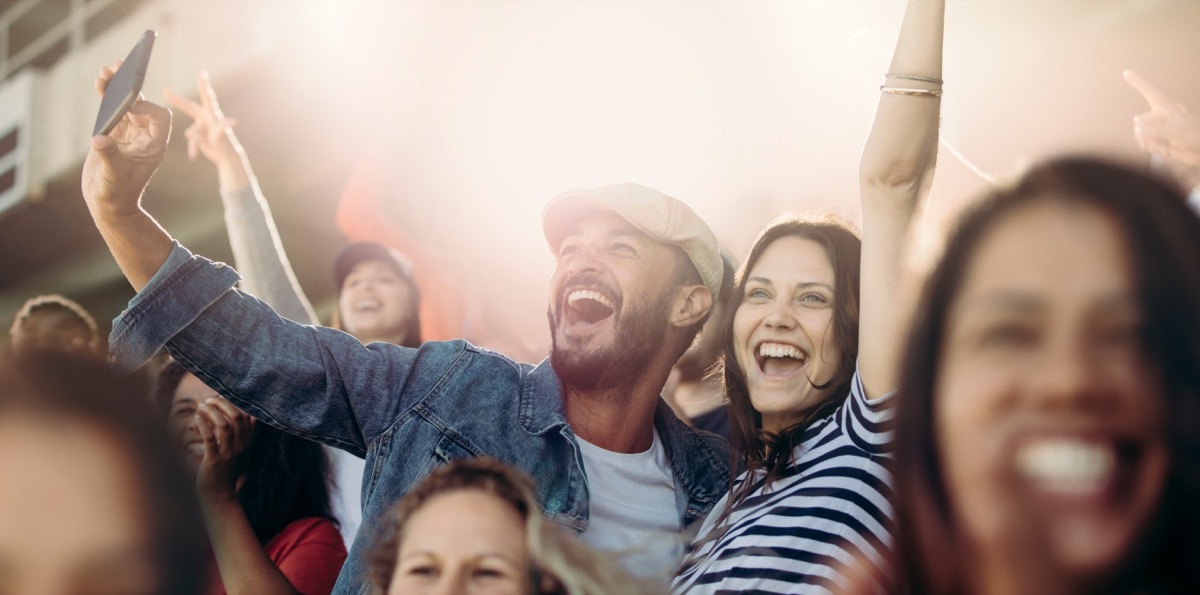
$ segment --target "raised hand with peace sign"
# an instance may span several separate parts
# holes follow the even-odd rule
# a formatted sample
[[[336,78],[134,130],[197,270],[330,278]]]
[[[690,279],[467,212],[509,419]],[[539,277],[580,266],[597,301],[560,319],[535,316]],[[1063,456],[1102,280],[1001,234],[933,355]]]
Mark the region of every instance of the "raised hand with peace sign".
[[[221,190],[234,191],[248,187],[251,174],[250,167],[242,148],[233,131],[236,120],[225,116],[221,109],[207,72],[202,72],[197,75],[198,102],[178,95],[168,89],[163,90],[170,105],[194,120],[185,132],[189,159],[194,160],[201,154],[217,167]]]

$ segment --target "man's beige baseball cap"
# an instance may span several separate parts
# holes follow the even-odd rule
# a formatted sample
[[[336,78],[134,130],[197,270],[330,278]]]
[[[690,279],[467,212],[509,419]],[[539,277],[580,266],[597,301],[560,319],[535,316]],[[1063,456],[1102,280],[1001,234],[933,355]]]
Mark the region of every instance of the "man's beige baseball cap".
[[[600,210],[609,210],[619,215],[640,231],[657,240],[680,247],[686,253],[715,299],[719,296],[723,278],[723,268],[716,237],[704,221],[683,202],[653,189],[634,183],[605,185],[594,189],[579,188],[566,191],[551,199],[542,212],[544,232],[552,250],[556,251],[574,224],[585,215]]]

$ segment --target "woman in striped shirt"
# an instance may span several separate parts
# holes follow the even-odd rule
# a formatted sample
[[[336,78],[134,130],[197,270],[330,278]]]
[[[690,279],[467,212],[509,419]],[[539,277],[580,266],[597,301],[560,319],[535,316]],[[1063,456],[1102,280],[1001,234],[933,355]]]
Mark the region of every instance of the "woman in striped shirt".
[[[910,0],[861,166],[861,196],[865,232],[861,242],[848,225],[827,214],[778,219],[760,234],[736,279],[727,326],[724,373],[733,427],[746,470],[707,520],[675,580],[676,593],[827,593],[848,586],[847,569],[859,561],[881,569],[890,544],[891,506],[887,460],[890,448],[888,395],[895,385],[897,352],[895,344],[902,318],[896,305],[901,256],[911,217],[922,194],[929,188],[936,156],[941,87],[941,57],[944,1]]]

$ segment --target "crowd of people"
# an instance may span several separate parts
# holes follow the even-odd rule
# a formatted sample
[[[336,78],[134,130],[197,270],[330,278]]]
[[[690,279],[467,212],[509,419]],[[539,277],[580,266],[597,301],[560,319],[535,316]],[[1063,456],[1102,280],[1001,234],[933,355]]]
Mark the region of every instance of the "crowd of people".
[[[169,92],[168,102],[189,119],[188,154],[215,164],[235,262],[232,268],[190,252],[157,223],[139,202],[169,143],[172,113],[141,98],[111,133],[94,137],[82,173],[82,194],[101,236],[137,294],[115,321],[106,352],[90,315],[68,298],[40,295],[17,314],[0,373],[0,594],[377,593],[715,594],[720,593],[1200,593],[1200,289],[1200,218],[1188,203],[1188,186],[1200,184],[1200,128],[1186,108],[1132,72],[1125,76],[1151,107],[1135,119],[1135,137],[1161,166],[1151,170],[1095,157],[1066,155],[1043,162],[981,197],[961,214],[929,272],[906,269],[907,251],[935,174],[942,89],[943,0],[909,0],[860,165],[861,229],[827,212],[784,213],[761,231],[741,265],[720,249],[713,231],[682,201],[633,182],[568,190],[546,204],[542,227],[557,264],[549,285],[550,354],[540,364],[523,363],[477,345],[479,329],[453,325],[463,301],[421,300],[431,281],[421,259],[386,242],[352,241],[335,258],[337,308],[329,327],[321,326],[284,253],[267,201],[206,75],[200,75],[197,101]],[[152,394],[124,375],[145,365],[155,370]],[[117,65],[102,67],[95,87],[102,93]]]

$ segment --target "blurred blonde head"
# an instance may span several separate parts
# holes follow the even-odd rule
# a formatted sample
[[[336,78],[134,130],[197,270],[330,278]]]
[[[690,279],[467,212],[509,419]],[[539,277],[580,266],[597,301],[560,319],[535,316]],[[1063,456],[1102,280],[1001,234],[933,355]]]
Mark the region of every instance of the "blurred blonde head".
[[[371,557],[371,577],[377,594],[425,592],[459,579],[458,588],[479,577],[445,577],[441,575],[457,572],[455,560],[469,558],[472,552],[486,552],[472,559],[465,570],[482,576],[477,587],[489,593],[527,593],[573,595],[636,594],[656,592],[628,576],[619,566],[564,534],[543,517],[532,480],[517,470],[491,458],[458,460],[433,471],[393,507],[390,526]],[[423,559],[413,562],[399,562],[414,554],[415,549]],[[411,528],[437,527],[438,531],[423,531],[419,537]],[[498,563],[479,562],[486,557],[505,560]],[[422,542],[416,545],[409,535]],[[436,532],[436,539],[426,539]]]

